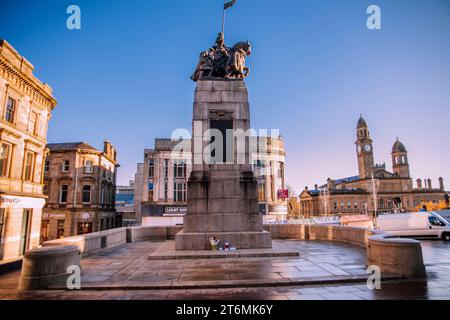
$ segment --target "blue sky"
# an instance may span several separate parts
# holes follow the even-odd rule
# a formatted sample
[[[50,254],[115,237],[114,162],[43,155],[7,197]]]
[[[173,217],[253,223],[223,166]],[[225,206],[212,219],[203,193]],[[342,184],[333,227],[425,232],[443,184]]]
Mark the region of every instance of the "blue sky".
[[[285,139],[287,155],[286,181],[300,191],[307,185],[324,182],[327,177],[337,178],[357,174],[357,167],[354,144],[356,123],[361,112],[371,127],[376,161],[391,164],[390,150],[397,136],[408,148],[412,175],[416,178],[432,178],[437,186],[437,177],[442,176],[450,183],[448,139],[450,111],[450,0],[343,0],[238,0],[237,4],[227,12],[226,41],[228,45],[248,39],[253,45],[253,54],[247,61],[253,72],[247,80],[251,104],[252,128],[278,128]],[[190,128],[194,83],[188,79],[195,67],[199,53],[212,45],[221,25],[221,0],[182,0],[84,1],[78,0],[0,1],[0,35],[36,66],[35,73],[41,80],[50,84],[59,103],[53,114],[48,135],[48,142],[85,141],[99,148],[106,137],[118,147],[120,161],[119,182],[123,184],[133,177],[137,162],[143,161],[143,148],[151,148],[155,137],[168,137],[174,128]],[[69,31],[66,27],[66,8],[71,4],[80,5],[82,15],[82,31]],[[372,31],[366,28],[366,9],[371,4],[379,5],[382,12],[382,30]]]

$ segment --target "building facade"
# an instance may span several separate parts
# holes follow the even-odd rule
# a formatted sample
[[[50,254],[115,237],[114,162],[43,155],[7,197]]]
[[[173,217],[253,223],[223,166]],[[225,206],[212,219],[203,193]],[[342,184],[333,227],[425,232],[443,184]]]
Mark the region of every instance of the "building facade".
[[[187,211],[187,184],[192,168],[192,155],[190,151],[190,140],[185,140],[186,147],[180,151],[174,152],[174,148],[179,142],[168,139],[155,139],[155,149],[145,149],[144,154],[144,163],[138,164],[135,179],[134,203],[137,221],[143,225],[175,225],[183,223],[183,218]],[[279,190],[284,189],[285,183],[284,165],[285,161],[284,143],[281,137],[277,138],[263,138],[259,137],[257,143],[253,144],[256,148],[252,154],[253,169],[258,180],[259,208],[261,214],[274,219],[281,219],[287,217],[287,200],[279,198]]]
[[[116,181],[118,164],[116,150],[109,142],[105,140],[103,152],[98,150],[84,142],[47,144],[48,152],[44,167],[45,176],[44,181],[44,192],[49,196],[42,215],[41,242],[66,237],[109,229],[122,226],[121,217],[116,214],[115,207]]]
[[[397,138],[391,150],[392,164],[392,172],[386,170],[386,164],[374,164],[373,143],[371,138],[369,128],[362,115],[357,123],[356,136],[356,153],[359,175],[336,180],[328,179],[326,184],[320,187],[316,185],[313,190],[305,189],[300,196],[301,215],[307,217],[317,215],[363,214],[370,214],[388,212],[400,212],[413,210],[422,203],[430,201],[436,203],[446,200],[446,195],[443,178],[439,178],[439,187],[433,188],[431,179],[422,180],[417,178],[415,188],[410,173],[410,164],[406,147]]]
[[[135,205],[138,211],[136,212],[140,219],[142,225],[171,225],[182,224],[183,218],[187,211],[187,181],[192,169],[191,162],[192,156],[189,148],[180,152],[173,152],[174,147],[178,142],[167,139],[155,139],[155,149],[146,149],[144,152],[144,162],[141,168],[141,173],[142,177],[137,177],[136,191],[135,196]],[[185,142],[190,146],[190,141]]]
[[[260,214],[264,215],[265,220],[286,220],[288,213],[287,198],[281,198],[280,191],[285,189],[285,159],[286,155],[284,146],[284,142],[281,136],[277,138],[269,137],[257,137],[257,144],[258,148],[252,154],[253,171],[258,181],[258,192],[259,210]]]
[[[48,123],[53,109],[56,105],[56,101],[52,95],[52,89],[33,75],[34,66],[23,57],[7,42],[0,39],[0,260],[15,259],[23,255],[26,251],[39,245],[39,237],[42,209],[45,203],[45,196],[43,192],[43,168],[46,144]]]
[[[137,225],[134,204],[134,181],[130,181],[128,186],[116,186],[116,193],[115,206],[117,214],[122,217],[122,226],[124,227]]]

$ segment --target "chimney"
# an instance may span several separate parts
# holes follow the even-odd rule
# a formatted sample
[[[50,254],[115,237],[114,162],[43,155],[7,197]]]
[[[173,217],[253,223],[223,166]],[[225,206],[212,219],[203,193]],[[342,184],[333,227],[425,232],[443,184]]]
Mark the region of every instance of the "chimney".
[[[439,189],[442,191],[444,191],[445,187],[444,186],[444,181],[442,177],[439,177]]]
[[[420,189],[423,187],[422,184],[422,180],[420,179],[418,179],[416,180],[417,184],[417,188]]]
[[[332,178],[328,178],[327,181],[327,189],[331,191],[332,190],[334,190],[334,182],[330,179]]]
[[[315,186],[315,190],[318,190],[318,184],[315,184],[314,188]]]
[[[308,186],[305,186],[305,190],[308,191]]]
[[[428,187],[430,189],[432,189],[432,182],[430,178],[427,179]]]

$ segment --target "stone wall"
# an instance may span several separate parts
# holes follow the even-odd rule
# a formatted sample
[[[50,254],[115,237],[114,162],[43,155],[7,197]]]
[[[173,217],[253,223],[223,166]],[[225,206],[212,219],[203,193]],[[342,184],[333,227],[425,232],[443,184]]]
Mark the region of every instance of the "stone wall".
[[[346,243],[365,248],[367,252],[367,265],[375,265],[379,267],[382,273],[394,274],[406,277],[421,277],[426,276],[426,272],[423,260],[422,249],[420,242],[416,240],[410,239],[394,238],[380,232],[367,229],[346,227],[330,225],[266,225],[264,228],[272,233],[272,239],[290,239],[305,240],[328,241]]]
[[[162,240],[173,240],[178,232],[182,230],[182,226],[162,226],[158,227],[133,227],[127,228],[127,242],[132,242]]]
[[[54,284],[52,278],[55,283],[63,283],[68,276],[63,272],[70,265],[80,265],[77,255],[86,256],[127,243],[136,242],[174,239],[176,234],[183,229],[178,226],[164,226],[160,227],[135,227],[115,229],[62,239],[45,242],[43,248],[38,249],[27,252],[22,269],[20,289],[24,290],[35,289],[45,289]],[[421,245],[419,241],[409,239],[391,238],[382,233],[366,229],[327,225],[265,225],[265,229],[271,232],[273,239],[284,239],[341,242],[365,248],[367,252],[367,265],[375,265],[379,267],[382,274],[395,274],[406,278],[427,276],[423,260]]]
[[[155,241],[161,241],[175,238],[175,234],[182,230],[182,227],[178,226],[162,226],[160,227],[138,227],[120,228],[96,232],[84,235],[76,236],[49,241],[43,243],[43,247],[66,245],[73,245],[78,247],[83,257],[95,254],[102,250],[113,248],[124,244],[128,242]]]
[[[125,244],[127,241],[127,228],[116,228],[118,229],[113,229],[82,235],[65,238],[44,242],[43,245],[45,247],[52,246],[69,245],[73,245],[78,247],[83,257],[98,253],[100,251],[105,249],[109,249],[117,246]]]

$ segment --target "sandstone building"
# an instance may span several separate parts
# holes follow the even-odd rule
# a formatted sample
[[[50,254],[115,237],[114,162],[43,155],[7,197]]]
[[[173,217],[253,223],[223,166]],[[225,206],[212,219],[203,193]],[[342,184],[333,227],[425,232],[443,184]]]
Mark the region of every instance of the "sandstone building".
[[[440,177],[438,187],[433,187],[431,179],[422,180],[416,179],[416,187],[413,186],[413,180],[410,175],[410,163],[407,150],[403,143],[397,139],[393,145],[391,152],[392,160],[392,172],[386,170],[386,164],[375,164],[373,152],[373,142],[371,138],[369,128],[362,115],[357,123],[356,138],[356,153],[358,164],[358,175],[335,180],[329,179],[326,184],[320,187],[316,185],[314,190],[305,189],[300,196],[301,215],[306,217],[317,215],[357,214],[362,213],[374,214],[376,206],[377,212],[392,212],[409,211],[424,202],[438,202],[446,199],[446,193],[444,189],[444,181]],[[373,189],[378,190],[375,204],[373,194]]]
[[[155,139],[155,149],[145,149],[144,154],[144,164],[138,164],[135,180],[134,201],[136,220],[144,225],[167,225],[182,224],[187,211],[187,182],[192,169],[192,155],[190,151],[191,140],[185,140],[187,147],[180,152],[173,153],[173,148],[179,142],[169,139]],[[285,218],[287,214],[287,200],[278,198],[278,191],[285,188],[285,155],[283,138],[265,138],[259,137],[255,146],[265,144],[264,148],[258,148],[251,153],[253,169],[258,182],[259,213],[273,219]]]
[[[56,105],[56,101],[52,95],[52,89],[33,75],[34,66],[22,56],[5,40],[0,40],[0,260],[14,259],[23,255],[26,251],[39,245],[39,234],[41,223],[41,215],[45,200],[43,192],[43,170],[48,124],[52,111]]]
[[[45,177],[44,192],[49,196],[42,215],[41,242],[50,240],[109,229],[122,226],[121,217],[116,214],[115,205],[116,182],[118,165],[117,160],[117,152],[110,142],[105,141],[103,151],[98,150],[84,142],[47,144],[48,152],[44,167]]]

